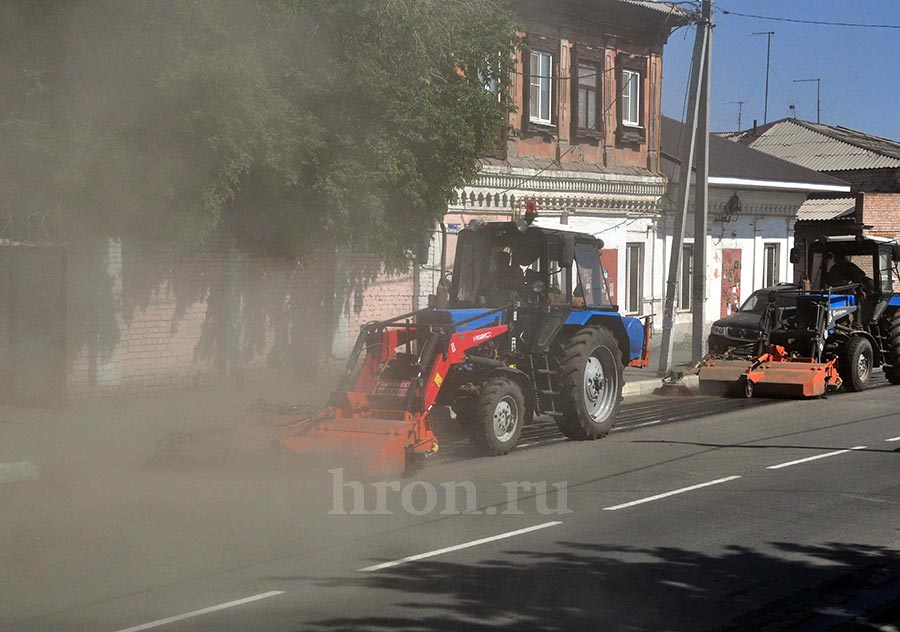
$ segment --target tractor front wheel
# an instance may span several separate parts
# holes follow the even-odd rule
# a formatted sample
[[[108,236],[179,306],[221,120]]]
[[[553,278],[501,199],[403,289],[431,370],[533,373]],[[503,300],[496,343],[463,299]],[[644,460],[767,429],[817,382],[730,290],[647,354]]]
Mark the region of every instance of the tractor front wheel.
[[[525,399],[521,389],[514,381],[504,377],[494,377],[485,382],[474,407],[473,414],[467,418],[463,417],[461,420],[473,445],[481,453],[494,456],[506,454],[516,446],[524,425]]]
[[[841,378],[845,389],[851,392],[861,391],[865,389],[871,376],[873,363],[873,351],[872,346],[868,339],[860,335],[855,335],[850,338],[840,351],[838,369]]]
[[[888,339],[887,350],[887,359],[884,369],[885,375],[890,383],[896,385],[900,385],[900,310],[895,310],[888,318],[888,328],[887,335]]]
[[[590,440],[605,437],[614,424],[622,398],[623,370],[621,355],[616,339],[608,329],[601,327],[586,327],[571,337],[560,358],[560,407],[563,414],[556,419],[559,430],[568,438],[576,440]]]

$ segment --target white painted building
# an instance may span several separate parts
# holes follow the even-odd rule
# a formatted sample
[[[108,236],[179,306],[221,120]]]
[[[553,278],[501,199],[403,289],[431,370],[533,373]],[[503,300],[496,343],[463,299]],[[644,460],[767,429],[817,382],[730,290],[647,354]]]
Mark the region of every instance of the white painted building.
[[[798,210],[809,196],[845,194],[851,189],[848,183],[712,135],[710,141],[708,233],[706,237],[707,263],[707,283],[705,288],[707,325],[737,309],[753,290],[793,280],[793,267],[789,262]],[[663,116],[662,129],[663,172],[669,177],[669,185],[662,205],[665,230],[656,234],[655,255],[645,262],[653,270],[654,289],[645,308],[657,313],[662,312],[666,274],[671,248],[678,189],[679,148],[684,141],[681,123]],[[687,219],[684,257],[675,327],[675,340],[688,338],[691,328],[691,267],[693,263],[693,213]],[[693,194],[689,208],[693,209]]]

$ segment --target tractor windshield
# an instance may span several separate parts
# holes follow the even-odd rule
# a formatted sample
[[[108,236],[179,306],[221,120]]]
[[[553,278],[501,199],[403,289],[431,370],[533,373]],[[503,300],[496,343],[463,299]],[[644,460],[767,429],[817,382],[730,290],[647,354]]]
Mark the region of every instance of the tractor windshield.
[[[583,301],[586,306],[611,306],[608,290],[602,271],[599,258],[599,253],[595,245],[580,242],[576,247],[575,256],[578,278],[574,294],[575,302]]]

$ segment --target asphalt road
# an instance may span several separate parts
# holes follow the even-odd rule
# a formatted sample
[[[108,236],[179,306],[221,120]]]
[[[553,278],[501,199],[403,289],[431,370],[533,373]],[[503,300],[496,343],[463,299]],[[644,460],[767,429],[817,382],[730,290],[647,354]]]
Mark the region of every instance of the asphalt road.
[[[862,584],[871,589],[855,599],[872,609],[890,599],[900,545],[900,387],[879,386],[865,392],[804,401],[645,398],[625,405],[617,431],[601,442],[560,442],[551,424],[535,424],[523,437],[524,448],[502,458],[475,458],[448,420],[440,455],[394,488],[361,482],[337,489],[334,475],[292,464],[236,461],[174,471],[129,467],[123,463],[74,472],[55,486],[7,496],[0,522],[0,629],[7,631],[231,631],[487,629],[705,630],[727,628],[756,629],[800,611],[819,613],[786,629],[829,629],[856,616],[847,596]]]

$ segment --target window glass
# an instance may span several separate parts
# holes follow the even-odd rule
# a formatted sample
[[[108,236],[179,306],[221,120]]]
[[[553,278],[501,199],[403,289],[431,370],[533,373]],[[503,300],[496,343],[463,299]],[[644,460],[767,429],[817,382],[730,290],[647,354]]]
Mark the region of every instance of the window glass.
[[[640,73],[628,70],[624,70],[622,74],[623,85],[622,88],[621,101],[623,116],[623,123],[636,126],[640,125]]]
[[[592,65],[578,65],[578,109],[577,113],[578,129],[585,131],[597,129],[597,100],[599,89],[599,67]]]
[[[552,56],[548,53],[536,51],[532,51],[530,55],[530,68],[529,117],[531,121],[546,124],[551,124],[552,72]]]
[[[642,307],[643,281],[643,244],[635,243],[630,243],[626,245],[626,313],[635,314],[640,314]]]
[[[682,251],[680,286],[678,307],[683,310],[688,310],[692,309],[693,273],[693,245],[684,245]]]
[[[575,253],[577,274],[576,285],[574,289],[574,298],[577,305],[582,299],[585,305],[594,306],[610,306],[611,304],[605,279],[602,275],[598,250],[589,244],[577,244]]]
[[[776,285],[780,280],[780,273],[779,269],[780,259],[779,253],[780,251],[779,244],[766,244],[764,247],[764,270],[763,287],[770,287]]]
[[[880,291],[889,293],[893,291],[892,264],[890,252],[879,252]]]

